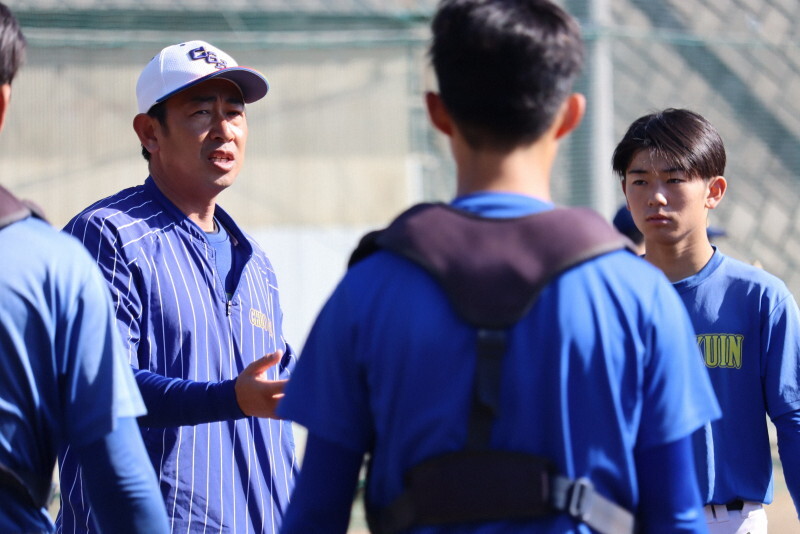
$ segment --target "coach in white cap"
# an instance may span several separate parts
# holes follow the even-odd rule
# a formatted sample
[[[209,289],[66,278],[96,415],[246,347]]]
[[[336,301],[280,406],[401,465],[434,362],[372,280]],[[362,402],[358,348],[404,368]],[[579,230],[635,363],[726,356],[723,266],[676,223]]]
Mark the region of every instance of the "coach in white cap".
[[[132,122],[149,166],[149,177],[142,183],[95,203],[71,220],[65,230],[80,238],[101,267],[113,296],[117,322],[149,414],[138,419],[151,460],[156,470],[173,532],[277,533],[295,480],[295,464],[291,424],[275,419],[275,407],[297,358],[282,336],[282,318],[275,274],[265,253],[216,202],[219,194],[234,183],[244,161],[248,129],[245,105],[263,98],[270,88],[264,76],[252,68],[240,66],[230,55],[204,41],[191,41],[163,48],[142,70],[136,89],[139,112]],[[88,532],[90,511],[82,500],[80,469],[68,451],[61,458],[62,505],[59,521],[62,533]]]

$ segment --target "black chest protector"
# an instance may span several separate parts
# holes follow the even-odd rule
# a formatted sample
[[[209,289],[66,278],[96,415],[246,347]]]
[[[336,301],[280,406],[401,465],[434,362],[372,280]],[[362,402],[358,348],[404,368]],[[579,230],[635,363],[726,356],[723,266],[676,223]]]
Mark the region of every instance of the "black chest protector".
[[[525,453],[489,449],[491,432],[500,402],[502,359],[506,351],[506,331],[528,313],[542,289],[559,274],[593,257],[633,246],[596,212],[584,208],[556,209],[521,218],[505,219],[484,219],[442,204],[418,204],[399,216],[388,228],[365,235],[350,260],[351,266],[379,249],[389,250],[425,268],[443,288],[457,314],[476,329],[477,363],[466,447],[462,450],[437,456],[416,465],[405,474],[405,491],[389,506],[379,510],[367,504],[367,517],[372,533],[394,534],[414,526],[529,519],[564,512],[604,534],[627,534],[635,531],[633,514],[597,493],[588,479],[573,480],[557,474],[550,460]]]
[[[0,462],[0,486],[8,488],[34,507],[39,508],[45,507],[50,501],[53,487],[49,482],[41,487],[34,488],[24,482],[24,480],[34,481],[37,477],[31,474],[27,474],[12,469]],[[18,199],[4,187],[0,186],[0,231],[11,224],[31,216],[35,216],[44,220],[44,216],[39,207],[30,202]]]

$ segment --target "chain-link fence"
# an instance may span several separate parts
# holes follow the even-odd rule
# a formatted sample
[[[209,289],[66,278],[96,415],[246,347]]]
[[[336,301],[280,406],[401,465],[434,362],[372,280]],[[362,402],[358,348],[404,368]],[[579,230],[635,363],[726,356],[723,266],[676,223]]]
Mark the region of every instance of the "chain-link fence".
[[[729,191],[719,208],[711,214],[712,224],[724,227],[729,234],[719,242],[728,253],[741,259],[758,262],[787,282],[797,296],[800,289],[800,243],[797,211],[800,146],[800,39],[795,22],[800,14],[800,3],[790,0],[720,0],[655,2],[647,0],[623,1],[607,0],[607,14],[601,25],[586,27],[594,46],[607,41],[610,52],[614,140],[619,139],[632,119],[652,110],[667,107],[689,107],[708,117],[719,129],[727,146]]]

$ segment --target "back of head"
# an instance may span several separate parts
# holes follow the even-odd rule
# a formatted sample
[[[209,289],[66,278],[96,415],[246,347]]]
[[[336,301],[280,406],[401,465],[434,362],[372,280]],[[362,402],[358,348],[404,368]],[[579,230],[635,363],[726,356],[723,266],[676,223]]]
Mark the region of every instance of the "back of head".
[[[623,180],[626,170],[637,153],[643,149],[654,150],[677,168],[694,177],[707,178],[724,175],[726,160],[726,154],[723,141],[714,126],[702,116],[690,110],[669,108],[662,111],[641,117],[632,123],[614,151],[612,162],[613,171]]]
[[[18,22],[9,9],[5,4],[0,3],[0,85],[11,84],[16,74],[24,59],[26,43]]]
[[[552,123],[563,101],[570,93],[583,64],[584,49],[578,23],[558,6],[547,0],[442,0],[432,23],[433,38],[430,55],[437,78],[442,101],[472,148],[489,148],[506,150],[535,141]]]

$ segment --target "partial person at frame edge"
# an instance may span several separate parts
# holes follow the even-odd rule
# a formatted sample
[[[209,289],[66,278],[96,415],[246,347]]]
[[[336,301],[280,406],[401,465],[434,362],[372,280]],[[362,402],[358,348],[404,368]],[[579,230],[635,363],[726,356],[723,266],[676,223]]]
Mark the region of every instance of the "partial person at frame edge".
[[[99,270],[80,243],[51,227],[37,209],[0,187],[0,328],[0,532],[55,532],[47,509],[52,498],[52,477],[59,449],[69,445],[84,468],[85,497],[94,509],[93,524],[103,532],[142,534],[164,534],[169,532],[166,514],[135,418],[146,411],[124,354],[114,321],[109,295]],[[0,130],[4,124],[10,102],[12,82],[25,54],[26,43],[17,21],[6,5],[0,3]]]
[[[644,236],[646,260],[663,270],[679,294],[694,324],[696,340],[722,410],[722,416],[693,435],[697,473],[709,529],[712,534],[767,533],[767,515],[763,506],[773,499],[773,464],[766,415],[775,423],[784,476],[796,509],[800,511],[800,315],[796,301],[784,283],[762,269],[727,256],[709,240],[708,213],[719,206],[730,184],[724,176],[727,156],[721,135],[705,117],[691,110],[670,108],[642,116],[632,123],[614,151],[612,166],[619,178],[633,219]]]

